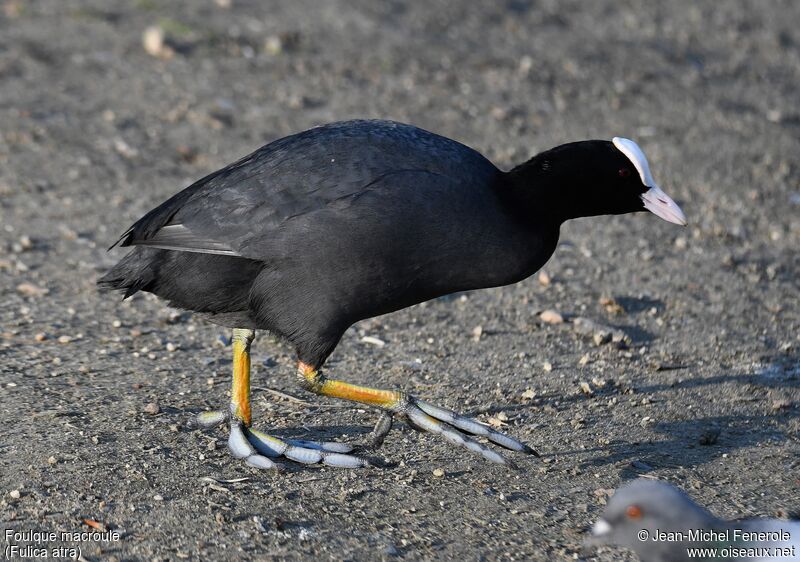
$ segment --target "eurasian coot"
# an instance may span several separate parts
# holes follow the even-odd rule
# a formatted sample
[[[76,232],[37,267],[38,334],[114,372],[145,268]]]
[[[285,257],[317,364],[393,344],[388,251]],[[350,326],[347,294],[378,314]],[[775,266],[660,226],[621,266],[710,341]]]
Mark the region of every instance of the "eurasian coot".
[[[122,290],[127,297],[141,290],[158,295],[175,307],[193,311],[233,330],[233,384],[230,411],[205,413],[198,418],[205,427],[231,420],[229,445],[233,455],[261,468],[277,466],[266,457],[284,456],[297,461],[352,467],[365,465],[345,444],[279,440],[250,428],[249,350],[257,328],[285,337],[297,350],[300,385],[312,392],[377,407],[385,411],[373,433],[373,443],[379,444],[390,428],[393,415],[502,464],[504,457],[470,436],[480,436],[506,449],[535,454],[532,448],[482,424],[399,391],[362,387],[326,377],[320,369],[347,328],[357,321],[401,309],[449,293],[516,283],[537,271],[555,250],[562,221],[578,217],[649,210],[672,223],[686,224],[682,210],[654,183],[644,154],[634,142],[623,138],[574,142],[545,151],[508,172],[502,172],[478,152],[455,141],[406,124],[377,120],[359,120],[329,124],[277,140],[191,185],[145,215],[124,233],[115,245],[136,247],[98,281],[101,287]]]

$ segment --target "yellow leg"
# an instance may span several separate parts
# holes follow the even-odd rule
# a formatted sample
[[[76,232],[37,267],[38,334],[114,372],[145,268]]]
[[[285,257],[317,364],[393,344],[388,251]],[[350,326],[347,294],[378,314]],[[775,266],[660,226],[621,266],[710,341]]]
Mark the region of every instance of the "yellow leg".
[[[255,334],[253,330],[245,329],[234,329],[232,337],[233,353],[233,373],[230,410],[233,417],[239,420],[248,428],[251,424],[250,387],[250,348]]]
[[[324,374],[301,361],[298,365],[298,372],[303,388],[316,394],[348,400],[393,411],[406,404],[408,395],[402,392],[378,389],[356,385],[338,380],[327,378]]]
[[[391,428],[391,415],[398,415],[405,419],[414,428],[441,436],[450,442],[478,453],[490,461],[502,464],[508,464],[507,460],[501,455],[474,439],[474,436],[484,437],[488,440],[507,449],[538,456],[537,452],[522,442],[494,430],[475,420],[448,409],[442,408],[410,396],[404,392],[385,390],[351,384],[339,380],[329,379],[322,373],[313,367],[301,361],[298,365],[298,374],[302,386],[307,390],[320,395],[343,399],[380,408],[388,412],[381,418],[373,431],[372,440],[377,447]]]

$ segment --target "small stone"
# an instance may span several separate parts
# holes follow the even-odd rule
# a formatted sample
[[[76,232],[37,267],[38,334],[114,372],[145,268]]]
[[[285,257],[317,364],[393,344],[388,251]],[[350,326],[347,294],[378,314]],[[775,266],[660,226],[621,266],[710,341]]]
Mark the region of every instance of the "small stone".
[[[163,501],[163,496],[157,494],[153,496],[153,499],[156,501]]]
[[[57,464],[57,460],[55,456],[50,456],[47,460],[47,461],[49,465],[53,465]]]
[[[481,325],[479,325],[472,329],[472,337],[473,341],[478,342],[479,342],[483,333],[483,329]]]
[[[120,320],[115,320],[111,323],[114,328],[118,328],[122,326],[122,324]]]
[[[267,54],[275,56],[281,53],[283,49],[283,42],[279,36],[271,36],[267,37],[264,43],[264,49]]]
[[[40,297],[45,295],[50,291],[46,288],[43,288],[28,282],[24,282],[19,284],[16,288],[17,292],[24,296],[33,297]]]
[[[716,444],[721,433],[719,428],[712,428],[704,431],[700,436],[698,440],[698,443],[703,446],[708,446]]]
[[[439,468],[437,468],[433,470],[433,475],[438,478],[444,477],[445,473],[443,469]]]
[[[63,335],[59,337],[57,341],[62,344],[66,344],[71,342],[72,341],[72,337],[68,335]]]
[[[599,346],[610,342],[612,338],[611,333],[604,331],[600,331],[593,334],[592,338],[595,345]]]
[[[168,342],[165,347],[168,352],[172,352],[176,351],[178,347],[173,343],[172,342]]]
[[[785,399],[778,399],[773,401],[772,406],[772,410],[775,411],[787,410],[791,408],[793,404],[791,400]]]
[[[617,302],[612,298],[610,297],[601,297],[599,300],[599,304],[604,307],[607,313],[617,315],[624,314],[625,312],[624,308]]]
[[[585,366],[590,361],[590,357],[589,354],[584,354],[580,359],[578,363],[580,367],[581,366]]]
[[[538,281],[541,285],[545,287],[550,285],[552,281],[551,276],[545,270],[541,270],[538,275]]]
[[[563,316],[558,312],[549,308],[548,310],[542,311],[539,316],[542,321],[549,324],[560,324],[564,322]]]
[[[21,494],[19,490],[13,490],[9,492],[9,496],[14,499],[19,499],[21,496]]]
[[[154,57],[165,59],[171,58],[174,54],[174,50],[165,43],[165,34],[163,29],[158,26],[150,26],[142,33],[142,44],[146,53]]]
[[[386,344],[386,342],[376,337],[370,336],[365,336],[361,338],[361,342],[379,347],[384,347]]]
[[[525,390],[522,394],[522,398],[528,400],[535,398],[536,394],[531,388]]]
[[[34,337],[35,341],[40,342],[44,341],[47,339],[47,335],[43,332],[38,332]]]
[[[553,367],[551,363],[549,362],[544,362],[542,366],[543,370],[546,372],[551,372],[553,369]]]
[[[143,410],[146,413],[152,415],[156,415],[160,413],[160,407],[157,402],[151,402],[146,405]]]
[[[579,384],[581,392],[591,397],[594,393],[591,387],[588,382],[582,381]]]

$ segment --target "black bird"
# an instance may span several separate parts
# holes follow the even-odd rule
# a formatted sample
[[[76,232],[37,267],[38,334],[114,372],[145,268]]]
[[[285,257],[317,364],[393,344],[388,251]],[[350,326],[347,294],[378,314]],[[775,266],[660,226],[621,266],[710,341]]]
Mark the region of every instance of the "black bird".
[[[575,142],[550,149],[505,173],[476,151],[457,142],[410,125],[380,120],[358,120],[329,124],[274,141],[238,161],[197,181],[142,217],[114,245],[137,246],[97,282],[102,287],[124,291],[126,298],[140,290],[154,293],[176,307],[198,312],[209,320],[233,329],[233,382],[230,412],[208,412],[198,418],[207,427],[231,420],[229,446],[233,455],[261,468],[277,466],[268,457],[284,456],[295,461],[353,467],[366,464],[343,444],[280,440],[250,428],[249,351],[256,329],[267,330],[288,340],[297,350],[300,384],[310,392],[371,405],[385,411],[372,435],[376,447],[390,430],[393,415],[501,464],[506,460],[470,436],[481,436],[506,449],[535,454],[533,449],[474,420],[400,392],[362,387],[326,377],[320,370],[347,328],[356,322],[454,292],[511,284],[533,275],[556,249],[561,223],[572,218],[648,210],[673,223],[686,224],[682,210],[653,182],[645,156],[635,142],[621,138]]]

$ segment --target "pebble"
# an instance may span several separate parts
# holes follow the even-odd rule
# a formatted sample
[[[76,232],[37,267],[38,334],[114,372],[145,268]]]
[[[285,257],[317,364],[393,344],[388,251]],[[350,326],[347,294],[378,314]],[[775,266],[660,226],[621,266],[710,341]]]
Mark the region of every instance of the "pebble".
[[[35,341],[40,342],[41,342],[47,339],[47,335],[43,332],[38,332],[34,337]]]
[[[281,53],[283,49],[283,42],[279,36],[274,35],[266,38],[264,42],[264,50],[267,54],[275,56]]]
[[[156,501],[163,501],[163,496],[157,494],[153,496],[153,499]]]
[[[551,372],[553,368],[552,364],[549,362],[544,362],[542,366],[543,370],[546,372]]]
[[[122,322],[119,320],[115,320],[111,323],[114,328],[118,328],[122,326]]]
[[[24,282],[17,285],[16,290],[19,293],[24,296],[33,297],[40,297],[45,295],[50,291],[46,288],[42,288],[32,283]]]
[[[598,345],[602,345],[611,342],[621,345],[629,345],[631,342],[630,337],[622,331],[596,322],[587,318],[582,317],[574,318],[573,325],[574,329],[578,334],[592,337],[593,341]]]
[[[171,58],[174,54],[174,50],[165,43],[165,34],[163,29],[158,26],[151,26],[146,28],[142,35],[142,44],[146,53],[154,57],[165,59]]]
[[[12,244],[12,251],[15,253],[21,253],[25,251],[30,250],[33,246],[32,240],[26,235],[24,235],[19,238],[19,241]]]
[[[581,392],[591,397],[594,393],[589,383],[585,382],[586,381],[581,381],[579,384]]]
[[[176,351],[178,347],[173,343],[172,342],[168,342],[165,347],[168,352],[172,352]]]
[[[620,315],[625,313],[625,309],[617,302],[613,298],[609,297],[601,297],[599,300],[599,304],[604,307],[607,313],[611,314]]]
[[[605,331],[598,331],[593,334],[592,338],[595,345],[599,346],[610,342],[612,338],[611,334]]]
[[[439,468],[437,468],[433,470],[433,475],[438,478],[444,477],[445,473],[443,469]]]
[[[772,410],[775,411],[787,410],[791,408],[793,404],[791,400],[785,399],[775,399],[772,404]]]
[[[13,490],[9,492],[10,497],[14,499],[19,499],[21,496],[21,494],[19,490]]]
[[[57,460],[55,456],[50,456],[47,460],[47,461],[49,465],[53,465],[57,464]]]
[[[147,404],[144,408],[144,412],[152,415],[156,415],[160,413],[160,407],[157,402],[152,402]]]
[[[542,321],[549,324],[560,324],[564,322],[563,316],[558,312],[552,309],[548,309],[541,312],[539,316]]]
[[[365,336],[361,338],[361,342],[379,347],[384,347],[386,344],[386,342],[376,337],[370,336]]]
[[[698,439],[698,443],[703,446],[708,446],[716,444],[721,433],[720,429],[716,428],[712,428],[704,431]]]
[[[552,281],[551,277],[545,270],[541,270],[538,275],[538,281],[541,285],[546,287],[550,285]]]
[[[478,342],[479,342],[481,338],[483,333],[483,329],[481,325],[479,325],[472,329],[472,337],[473,341]]]
[[[63,335],[58,337],[57,341],[62,344],[66,344],[71,342],[72,341],[72,337],[68,335]]]

